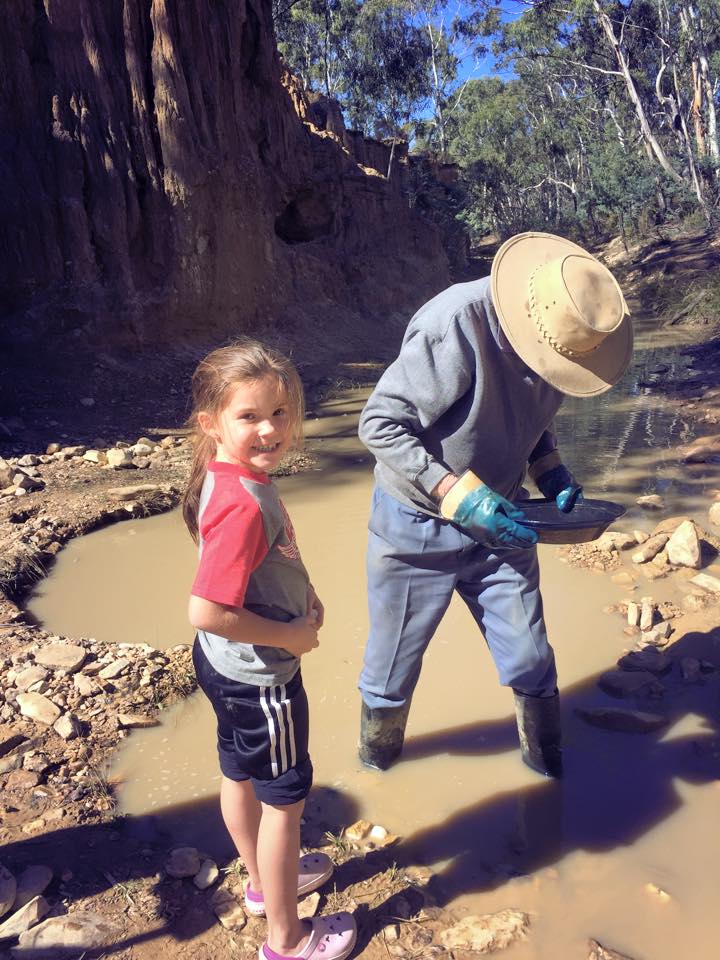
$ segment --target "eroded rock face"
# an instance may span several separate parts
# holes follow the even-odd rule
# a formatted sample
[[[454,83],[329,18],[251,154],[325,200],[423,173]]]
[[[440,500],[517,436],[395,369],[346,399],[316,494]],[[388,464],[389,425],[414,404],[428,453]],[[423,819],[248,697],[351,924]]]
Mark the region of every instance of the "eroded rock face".
[[[394,185],[360,165],[337,138],[301,121],[281,77],[268,0],[233,0],[212,6],[201,0],[128,0],[123,4],[99,4],[90,0],[49,0],[44,4],[12,5],[6,12],[0,44],[0,122],[12,137],[2,177],[3,218],[0,222],[0,288],[9,315],[23,321],[7,325],[8,338],[46,344],[46,334],[85,333],[90,340],[150,342],[252,329],[270,321],[323,341],[344,319],[350,336],[372,335],[356,319],[385,321],[389,311],[414,307],[448,283],[447,264],[435,230],[416,215]]]

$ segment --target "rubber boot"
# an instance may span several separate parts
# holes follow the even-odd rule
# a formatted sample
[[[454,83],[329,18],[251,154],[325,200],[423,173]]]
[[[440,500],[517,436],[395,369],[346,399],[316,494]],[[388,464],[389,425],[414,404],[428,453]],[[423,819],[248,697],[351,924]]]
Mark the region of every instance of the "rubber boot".
[[[403,747],[405,730],[410,706],[409,702],[401,707],[393,708],[370,708],[363,701],[361,709],[361,722],[359,748],[358,754],[361,761],[365,766],[378,770],[386,770],[400,756]]]
[[[529,696],[513,690],[522,759],[532,769],[548,777],[558,778],[562,777],[561,723],[558,691],[550,697]]]

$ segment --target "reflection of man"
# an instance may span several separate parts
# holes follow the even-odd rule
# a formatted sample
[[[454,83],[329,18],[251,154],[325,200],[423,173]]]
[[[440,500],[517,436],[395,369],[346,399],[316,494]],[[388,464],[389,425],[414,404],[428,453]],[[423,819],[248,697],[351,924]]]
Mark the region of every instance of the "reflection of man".
[[[572,510],[582,491],[560,459],[551,422],[565,395],[592,396],[608,390],[622,375],[632,352],[632,331],[621,289],[608,270],[579,246],[551,234],[525,233],[507,240],[493,260],[491,277],[450,287],[421,308],[409,325],[398,357],[380,379],[361,416],[360,437],[377,459],[367,558],[370,628],[359,685],[362,696],[360,759],[367,765],[384,770],[400,755],[411,698],[420,673],[422,656],[456,590],[485,634],[502,683],[513,687],[522,757],[533,768],[551,777],[561,774],[560,721],[555,660],[545,630],[534,532],[522,525],[523,513],[509,501],[520,493],[526,469],[544,496],[554,498],[562,511]],[[452,698],[452,688],[436,693]]]

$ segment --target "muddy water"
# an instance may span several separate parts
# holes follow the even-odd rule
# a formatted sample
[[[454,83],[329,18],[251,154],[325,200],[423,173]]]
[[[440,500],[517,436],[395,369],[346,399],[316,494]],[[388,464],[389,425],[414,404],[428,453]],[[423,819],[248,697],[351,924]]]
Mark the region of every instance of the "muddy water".
[[[323,406],[310,417],[307,432],[319,469],[279,482],[306,562],[328,611],[319,649],[304,659],[303,670],[312,709],[312,747],[317,789],[307,808],[307,833],[313,840],[363,815],[404,836],[395,853],[399,865],[428,864],[437,872],[436,897],[461,911],[485,912],[513,906],[533,913],[532,937],[506,951],[507,958],[585,958],[587,937],[594,937],[636,958],[675,960],[679,950],[698,958],[711,957],[720,932],[717,869],[720,853],[717,807],[720,794],[710,763],[718,690],[712,683],[688,688],[661,706],[672,713],[672,723],[661,734],[627,735],[589,727],[575,714],[576,708],[608,704],[593,682],[599,672],[612,667],[627,643],[618,622],[601,611],[624,594],[609,578],[562,565],[554,547],[540,547],[548,628],[557,653],[563,693],[567,776],[560,787],[532,774],[519,762],[510,693],[497,684],[491,659],[461,603],[453,604],[429,650],[411,714],[404,761],[384,775],[361,770],[355,756],[359,699],[355,688],[366,630],[363,558],[366,519],[372,484],[370,462],[355,438],[356,420],[365,395],[356,391]],[[32,604],[33,613],[50,629],[72,635],[144,642],[163,647],[191,639],[184,614],[195,554],[175,513],[95,533],[69,546]],[[676,374],[684,360],[668,346],[643,345],[621,388],[595,402],[567,402],[557,421],[565,455],[591,494],[610,495],[631,505],[639,493],[663,492],[670,513],[700,512],[709,470],[679,468],[668,445],[690,435],[687,426],[638,383],[660,362]],[[211,714],[200,694],[168,712],[162,727],[132,735],[112,774],[122,780],[121,805],[149,839],[188,841],[222,857],[230,852],[215,812],[218,781]],[[720,663],[720,652],[701,634],[682,641],[689,654]],[[636,592],[679,600],[683,583],[659,581]],[[633,507],[624,525],[648,529],[655,522]]]

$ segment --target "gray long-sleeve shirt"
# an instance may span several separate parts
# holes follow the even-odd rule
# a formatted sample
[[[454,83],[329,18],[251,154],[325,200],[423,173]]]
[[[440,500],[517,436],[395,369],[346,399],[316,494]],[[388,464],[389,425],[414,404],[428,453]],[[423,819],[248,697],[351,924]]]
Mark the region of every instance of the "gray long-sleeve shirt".
[[[438,515],[437,505],[428,494],[449,471],[458,475],[469,469],[500,494],[512,499],[522,485],[529,456],[551,424],[564,396],[529,369],[513,350],[502,332],[492,303],[489,277],[449,287],[423,306],[409,323],[398,358],[383,373],[360,418],[359,437],[376,458],[375,482],[395,498],[431,515]]]

